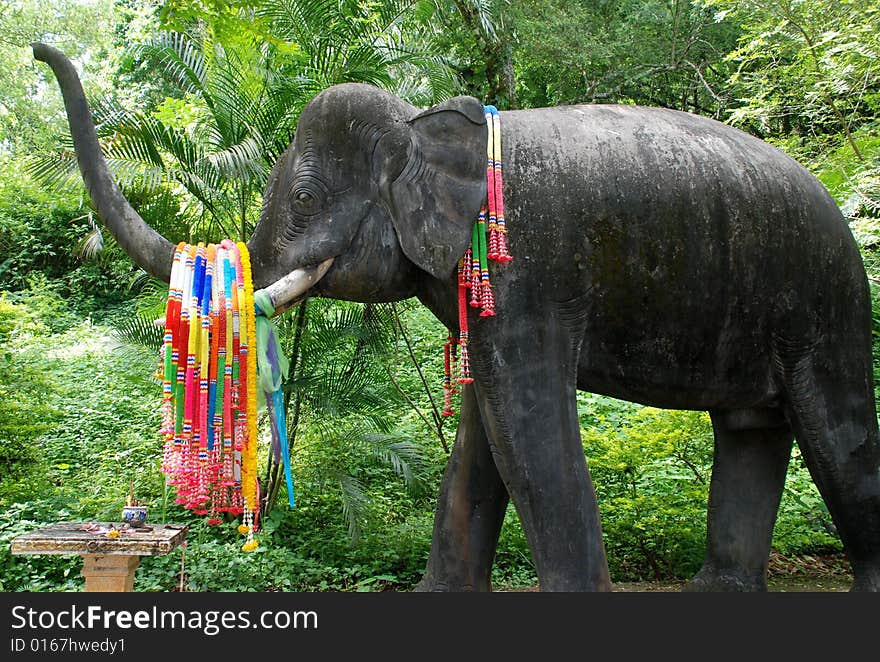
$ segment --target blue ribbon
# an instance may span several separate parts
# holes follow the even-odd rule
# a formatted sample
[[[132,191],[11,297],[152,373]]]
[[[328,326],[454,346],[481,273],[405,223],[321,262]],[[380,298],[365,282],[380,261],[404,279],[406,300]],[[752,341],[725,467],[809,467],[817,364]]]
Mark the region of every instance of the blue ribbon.
[[[276,461],[278,461],[279,451],[283,461],[288,494],[288,502],[291,507],[295,507],[295,498],[291,467],[283,399],[282,385],[288,374],[289,364],[281,349],[274,325],[270,319],[275,313],[271,300],[265,293],[259,291],[254,294],[256,314],[257,362],[258,379],[269,412],[273,439],[273,450]]]

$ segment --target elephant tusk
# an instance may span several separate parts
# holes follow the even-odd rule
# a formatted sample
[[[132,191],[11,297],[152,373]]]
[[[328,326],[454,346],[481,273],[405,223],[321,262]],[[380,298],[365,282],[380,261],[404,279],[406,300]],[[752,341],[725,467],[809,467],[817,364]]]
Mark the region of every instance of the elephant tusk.
[[[299,303],[307,291],[321,279],[333,263],[334,258],[330,258],[315,266],[295,270],[259,291],[268,296],[275,310],[276,315],[281,313]]]

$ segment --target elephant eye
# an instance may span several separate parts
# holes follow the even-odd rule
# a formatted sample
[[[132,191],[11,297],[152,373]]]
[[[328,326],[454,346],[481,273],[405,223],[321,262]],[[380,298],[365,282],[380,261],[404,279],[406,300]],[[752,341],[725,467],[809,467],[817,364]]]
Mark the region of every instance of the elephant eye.
[[[303,215],[311,215],[317,213],[321,197],[316,192],[304,187],[297,187],[292,193],[290,197],[293,204],[294,211]]]

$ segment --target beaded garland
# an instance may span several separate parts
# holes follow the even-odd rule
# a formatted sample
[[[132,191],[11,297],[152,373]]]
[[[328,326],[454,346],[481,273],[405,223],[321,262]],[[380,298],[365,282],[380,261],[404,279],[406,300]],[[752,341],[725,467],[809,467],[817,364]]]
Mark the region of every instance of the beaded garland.
[[[513,259],[509,252],[507,238],[507,230],[504,215],[500,113],[494,106],[484,106],[487,128],[487,196],[473,227],[471,243],[458,263],[458,292],[459,334],[457,339],[450,330],[444,348],[444,405],[443,416],[451,416],[455,413],[452,407],[453,396],[459,392],[457,385],[472,383],[468,350],[468,307],[481,309],[480,317],[495,316],[495,302],[489,272],[489,262],[506,263]],[[459,375],[454,385],[452,375],[457,371]]]
[[[219,524],[223,513],[244,516],[240,531],[248,536],[242,549],[249,552],[258,546],[252,535],[258,523],[259,487],[257,468],[257,411],[258,405],[257,316],[268,314],[255,308],[250,260],[247,245],[226,239],[219,244],[178,244],[174,254],[166,311],[163,356],[163,395],[161,432],[164,438],[162,470],[178,493],[175,502],[196,513],[210,516],[208,524]],[[279,370],[280,351],[273,345],[273,362],[266,363],[266,372],[275,372],[275,385],[263,388],[260,394],[279,403],[281,375],[286,375],[286,360]],[[273,419],[273,438],[284,427]],[[288,480],[291,505],[293,500],[292,481]],[[285,468],[289,476],[289,458],[285,452]],[[277,406],[273,418],[284,417]]]

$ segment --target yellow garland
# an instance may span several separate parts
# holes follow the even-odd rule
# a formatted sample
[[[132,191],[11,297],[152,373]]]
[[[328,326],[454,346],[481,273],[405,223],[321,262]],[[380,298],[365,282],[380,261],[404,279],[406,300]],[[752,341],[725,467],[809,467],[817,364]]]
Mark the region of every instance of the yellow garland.
[[[243,452],[242,464],[243,480],[243,496],[246,508],[252,511],[258,510],[256,483],[258,479],[257,468],[257,444],[258,440],[257,423],[257,365],[255,313],[253,285],[249,253],[245,243],[238,242],[242,265],[244,285],[244,311],[241,324],[242,337],[246,337],[248,351],[247,370],[247,414],[248,436],[247,445]]]

